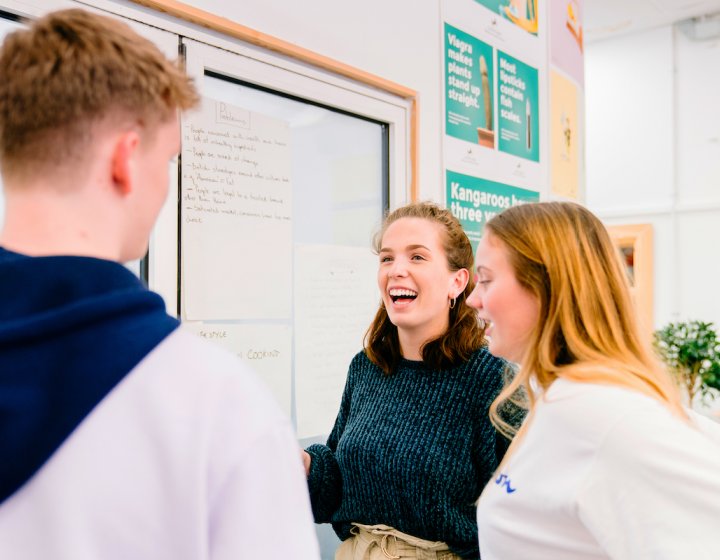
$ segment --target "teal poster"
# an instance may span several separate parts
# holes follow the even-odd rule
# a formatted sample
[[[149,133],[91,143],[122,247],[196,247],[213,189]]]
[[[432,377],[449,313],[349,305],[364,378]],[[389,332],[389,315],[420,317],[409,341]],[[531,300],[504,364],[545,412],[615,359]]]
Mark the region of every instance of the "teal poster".
[[[534,35],[537,35],[538,29],[538,0],[474,0],[478,3],[513,23],[520,28]]]
[[[495,147],[495,138],[493,118],[494,106],[492,97],[494,73],[493,62],[493,50],[491,46],[460,30],[446,23],[444,27],[445,37],[446,134],[464,140],[491,148]]]
[[[462,174],[446,170],[446,205],[460,222],[472,244],[474,251],[480,239],[484,225],[491,218],[506,208],[527,202],[539,200],[539,192],[514,187],[504,184]]]
[[[498,84],[499,114],[498,131],[499,135],[498,144],[498,149],[503,152],[537,162],[539,161],[539,123],[538,70],[498,50]]]

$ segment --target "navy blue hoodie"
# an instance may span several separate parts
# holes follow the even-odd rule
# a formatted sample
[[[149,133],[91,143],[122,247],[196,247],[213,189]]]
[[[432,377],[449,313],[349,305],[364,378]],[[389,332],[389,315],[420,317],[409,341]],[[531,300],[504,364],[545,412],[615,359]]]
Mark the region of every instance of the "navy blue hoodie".
[[[0,457],[0,504],[33,476],[100,401],[154,348],[178,326],[178,321],[167,314],[161,297],[147,290],[133,274],[120,264],[95,258],[65,256],[30,257],[0,249]]]

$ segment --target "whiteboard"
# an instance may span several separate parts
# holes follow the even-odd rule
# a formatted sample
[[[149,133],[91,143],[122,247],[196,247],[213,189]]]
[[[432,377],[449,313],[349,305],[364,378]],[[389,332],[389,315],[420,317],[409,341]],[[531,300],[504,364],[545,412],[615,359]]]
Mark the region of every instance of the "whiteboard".
[[[289,319],[291,315],[292,231],[293,214],[291,174],[292,147],[289,122],[204,96],[201,108],[185,117],[182,127],[182,187],[180,208],[182,239],[182,316],[188,320],[260,320]]]
[[[270,349],[279,346],[278,333],[289,333],[291,353],[288,374],[257,370],[274,390],[278,402],[285,403],[290,393],[290,412],[301,439],[328,434],[336,416],[349,362],[362,347],[363,337],[380,301],[376,283],[377,258],[371,251],[372,240],[389,205],[392,183],[408,180],[403,164],[391,165],[393,149],[405,149],[396,140],[406,125],[407,108],[312,77],[259,60],[184,39],[188,73],[195,79],[203,99],[201,108],[184,116],[178,222],[180,234],[180,318],[197,329],[267,333],[262,345]]]

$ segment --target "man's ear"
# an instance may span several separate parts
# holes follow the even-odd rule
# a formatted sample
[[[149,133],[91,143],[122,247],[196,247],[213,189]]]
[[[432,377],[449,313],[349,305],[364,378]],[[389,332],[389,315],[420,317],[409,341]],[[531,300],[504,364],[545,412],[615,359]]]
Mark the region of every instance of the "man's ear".
[[[139,142],[139,136],[137,131],[131,130],[123,133],[117,137],[112,153],[111,169],[113,184],[121,195],[128,195],[132,190],[134,185],[133,172],[133,159],[137,153]]]

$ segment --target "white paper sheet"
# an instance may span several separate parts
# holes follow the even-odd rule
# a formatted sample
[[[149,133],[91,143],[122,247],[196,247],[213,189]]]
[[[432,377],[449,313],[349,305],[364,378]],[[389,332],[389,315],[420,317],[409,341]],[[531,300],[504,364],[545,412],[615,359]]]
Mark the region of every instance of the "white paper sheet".
[[[206,98],[200,111],[190,114],[183,124],[181,226],[182,236],[182,272],[183,314],[187,320],[289,319],[291,314],[292,220],[289,130],[286,122]]]
[[[295,252],[295,371],[296,405],[298,437],[303,438],[329,433],[337,415],[349,364],[353,356],[362,349],[363,337],[377,309],[380,299],[376,281],[378,257],[368,249],[334,246],[297,246]]]
[[[292,330],[289,326],[277,325],[216,323],[193,322],[186,321],[182,325],[205,339],[218,344],[235,354],[254,370],[268,386],[289,419],[291,413]]]

